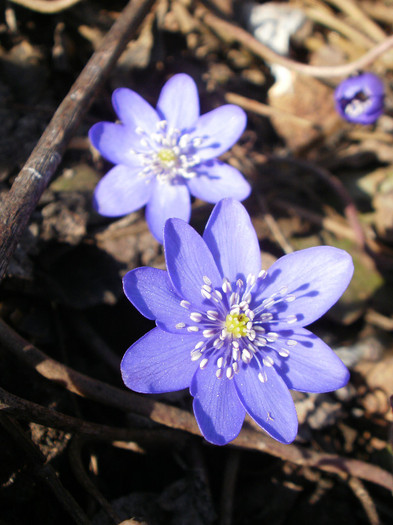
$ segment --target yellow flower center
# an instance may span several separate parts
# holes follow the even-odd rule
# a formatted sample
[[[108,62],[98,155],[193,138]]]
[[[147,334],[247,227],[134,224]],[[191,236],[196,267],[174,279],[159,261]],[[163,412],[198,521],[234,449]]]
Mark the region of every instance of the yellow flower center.
[[[250,320],[245,314],[241,314],[235,315],[227,314],[225,322],[225,328],[228,333],[232,334],[234,338],[239,338],[243,337],[247,335],[247,329],[246,325]]]
[[[164,148],[157,153],[157,156],[162,165],[167,166],[171,165],[173,162],[177,160],[177,156],[176,155],[172,149]]]

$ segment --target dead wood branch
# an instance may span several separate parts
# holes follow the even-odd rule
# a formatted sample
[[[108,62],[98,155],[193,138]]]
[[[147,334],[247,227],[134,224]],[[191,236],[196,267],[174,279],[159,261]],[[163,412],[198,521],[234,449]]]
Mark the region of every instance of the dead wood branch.
[[[78,395],[121,410],[137,413],[165,426],[182,430],[193,434],[200,435],[194,416],[186,411],[115,387],[80,373],[50,358],[44,353],[25,340],[7,325],[4,321],[0,320],[0,341],[3,347],[10,351],[29,366],[33,368],[41,375]],[[233,445],[242,448],[257,450],[296,464],[317,468],[326,471],[336,473],[345,473],[352,476],[375,483],[391,491],[393,487],[393,475],[386,471],[376,466],[363,461],[345,458],[338,455],[321,453],[295,445],[286,445],[278,442],[263,433],[244,426],[239,436],[233,441]]]
[[[119,56],[149,10],[156,0],[131,0],[127,5],[113,26],[104,39],[101,46],[93,55],[60,105],[35,148],[13,184],[7,196],[1,213],[0,230],[0,281],[4,275],[9,261],[38,201],[56,170],[61,160],[66,147],[82,117],[93,100],[98,87],[102,83]]]
[[[393,47],[393,35],[387,38],[371,49],[361,57],[355,61],[337,66],[313,66],[308,64],[297,62],[276,53],[253,37],[249,32],[233,23],[229,22],[218,17],[204,8],[200,7],[196,12],[197,18],[213,31],[218,34],[224,34],[229,38],[243,45],[253,53],[269,63],[279,64],[299,73],[320,78],[345,77],[357,71],[365,68],[375,61],[381,55]]]
[[[69,8],[73,6],[82,1],[83,0],[53,0],[49,1],[45,0],[8,0],[13,3],[31,10],[37,12],[44,14],[54,14],[60,12]]]
[[[72,517],[74,523],[81,525],[89,525],[90,521],[79,505],[61,482],[52,466],[46,463],[46,459],[38,448],[30,439],[23,430],[18,423],[5,415],[0,415],[0,423],[7,432],[12,438],[16,445],[23,450],[28,461],[33,468],[37,476],[45,483],[46,483],[64,508],[64,511]]]

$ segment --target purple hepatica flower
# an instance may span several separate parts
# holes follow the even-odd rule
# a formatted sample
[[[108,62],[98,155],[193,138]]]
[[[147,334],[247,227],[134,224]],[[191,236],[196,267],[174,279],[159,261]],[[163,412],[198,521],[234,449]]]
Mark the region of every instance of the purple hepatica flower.
[[[384,86],[379,77],[371,73],[365,73],[358,76],[349,78],[340,83],[335,92],[336,109],[341,116],[348,121],[354,123],[358,123],[366,125],[374,123],[384,111]]]
[[[336,302],[347,287],[353,272],[352,258],[344,251],[328,246],[305,249],[282,257],[267,271],[262,270],[258,239],[245,208],[236,200],[224,199],[215,206],[202,238],[184,220],[168,219],[163,232],[167,271],[146,267],[138,268],[127,273],[124,279],[125,295],[145,317],[156,320],[157,326],[128,349],[121,363],[122,378],[129,388],[142,393],[160,393],[180,390],[189,387],[194,400],[193,408],[201,433],[210,442],[221,446],[234,439],[240,432],[246,412],[269,434],[278,441],[288,444],[295,439],[298,425],[296,411],[289,389],[312,392],[332,391],[345,385],[349,377],[348,370],[330,348],[321,340],[303,327],[316,320]]]
[[[99,122],[90,129],[89,136],[92,144],[107,159],[116,164],[99,183],[94,194],[95,207],[100,214],[113,217],[128,214],[147,204],[146,217],[149,228],[158,241],[162,242],[163,229],[167,219],[175,216],[189,222],[191,208],[190,194],[213,204],[226,197],[242,200],[250,195],[251,187],[237,169],[216,159],[239,139],[246,125],[246,113],[235,105],[225,105],[200,116],[197,87],[192,78],[185,74],[176,74],[164,85],[155,109],[134,91],[124,88],[116,89],[113,94],[113,106],[122,124]]]

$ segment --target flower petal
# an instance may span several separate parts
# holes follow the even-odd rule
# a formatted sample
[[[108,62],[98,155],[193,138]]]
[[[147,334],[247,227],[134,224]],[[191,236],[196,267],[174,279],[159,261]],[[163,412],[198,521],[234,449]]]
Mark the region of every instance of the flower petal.
[[[218,445],[224,445],[236,438],[240,431],[245,417],[245,411],[238,397],[233,380],[228,380],[225,376],[221,379],[217,379],[215,374],[217,367],[215,363],[216,359],[211,359],[203,370],[198,369],[192,380],[190,390],[194,398],[193,407],[195,416],[199,427],[205,439],[211,443]]]
[[[193,228],[183,221],[176,218],[167,220],[164,230],[164,244],[168,274],[175,289],[180,296],[205,311],[204,299],[201,292],[203,286],[210,287],[206,282],[206,277],[211,281],[210,288],[221,287],[222,280],[212,255],[206,244],[200,236]]]
[[[287,331],[287,334],[281,333],[280,335],[297,342],[295,346],[287,346],[279,342],[271,344],[273,348],[280,346],[290,353],[288,357],[282,357],[272,352],[271,356],[275,362],[275,368],[286,384],[288,388],[304,392],[317,393],[328,392],[336,390],[346,385],[349,379],[350,375],[348,370],[343,363],[328,345],[315,335],[304,329],[298,328],[293,331]]]
[[[259,369],[254,358],[249,365],[243,365],[241,369],[234,379],[238,394],[241,401],[246,410],[255,421],[264,430],[275,439],[283,443],[291,443],[296,437],[298,426],[297,416],[294,404],[288,388],[273,367],[264,366],[263,370],[266,375],[266,382],[262,383],[258,378]]]
[[[193,334],[185,335],[177,335],[165,332],[158,328],[154,328],[130,347],[126,352],[121,363],[121,372],[123,380],[127,387],[137,392],[144,393],[159,393],[177,391],[188,387],[195,372],[197,364],[191,361],[190,352],[198,340]]]
[[[157,128],[157,123],[161,120],[155,109],[137,93],[127,88],[118,88],[113,92],[112,99],[113,106],[119,118],[125,126],[130,127],[131,131],[134,131],[138,127],[149,133],[154,133]]]
[[[185,326],[183,329],[175,328],[178,323],[190,324],[190,314],[192,310],[187,310],[180,305],[181,299],[174,290],[166,271],[154,268],[146,267],[142,267],[130,271],[123,277],[123,285],[125,294],[128,299],[139,311],[143,315],[149,319],[159,321],[159,325],[161,329],[179,334],[184,332],[187,333]]]
[[[199,117],[195,127],[190,134],[190,139],[197,138],[204,139],[201,145],[197,149],[197,155],[202,161],[216,158],[231,147],[239,138],[242,134],[245,128],[247,120],[246,114],[240,107],[228,104],[217,108]]]
[[[342,98],[351,99],[363,91],[368,96],[383,96],[385,91],[383,82],[378,76],[372,73],[363,73],[363,74],[345,79],[337,87],[334,94],[336,98]]]
[[[197,166],[193,169],[198,174],[187,182],[189,189],[193,196],[210,203],[215,203],[224,198],[231,197],[240,201],[248,197],[251,191],[251,187],[239,170],[229,165],[217,160],[211,160]]]
[[[161,91],[157,105],[157,110],[161,115],[162,119],[167,121],[169,128],[173,128],[181,131],[194,126],[199,116],[199,100],[197,87],[194,81],[189,75],[181,73],[176,75],[169,79],[163,87]]]
[[[261,268],[261,258],[258,240],[249,216],[245,208],[238,201],[231,199],[224,199],[215,206],[211,214],[206,226],[203,237],[214,258],[222,277],[227,277],[232,283],[239,278],[245,280],[250,273],[257,276]]]
[[[139,144],[140,138],[136,133],[134,133],[128,128],[122,125],[108,122],[100,122],[92,126],[89,132],[89,138],[92,144],[101,154],[106,159],[115,164],[125,164],[129,166],[142,168],[137,157],[131,150]]]
[[[296,297],[295,301],[288,303],[280,303],[274,307],[278,313],[278,326],[283,329],[286,323],[290,321],[290,327],[305,326],[313,322],[324,314],[341,296],[350,282],[353,272],[353,264],[351,256],[343,250],[328,246],[321,246],[306,249],[283,256],[270,267],[267,276],[264,281],[264,286],[254,298],[252,309],[258,303],[284,288],[288,289],[288,294]],[[274,314],[274,308],[269,309]]]
[[[182,219],[187,222],[189,221],[191,212],[191,203],[188,188],[183,184],[171,184],[154,182],[153,191],[146,210],[146,219],[150,230],[156,239],[162,244],[163,242],[163,232],[166,220],[170,218],[175,217]]]
[[[149,199],[152,187],[144,178],[138,176],[140,168],[133,168],[122,165],[118,165],[113,168],[103,177],[95,188],[93,202],[95,209],[102,215],[110,217],[115,217],[128,214],[144,206]]]

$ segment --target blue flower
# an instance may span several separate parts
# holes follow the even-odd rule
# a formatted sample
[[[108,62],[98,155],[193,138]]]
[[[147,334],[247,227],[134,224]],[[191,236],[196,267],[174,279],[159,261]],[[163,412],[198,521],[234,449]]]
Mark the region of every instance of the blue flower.
[[[282,257],[267,271],[261,269],[261,258],[257,236],[245,208],[236,200],[224,199],[215,206],[202,237],[188,224],[178,219],[168,219],[163,232],[167,271],[145,267],[134,269],[124,276],[124,290],[127,297],[144,316],[156,322],[156,326],[128,349],[121,363],[122,378],[129,388],[140,393],[161,393],[190,388],[195,416],[202,434],[211,443],[222,445],[234,439],[240,432],[246,412],[269,434],[279,442],[290,443],[295,439],[298,425],[296,411],[289,389],[311,392],[333,391],[345,385],[349,377],[348,371],[338,357],[323,341],[303,327],[313,322],[326,312],[340,297],[350,282],[353,271],[352,259],[345,251],[327,246],[305,249]]]
[[[340,83],[336,89],[334,94],[337,112],[347,121],[366,125],[374,123],[384,111],[384,87],[383,83],[379,77],[371,73],[366,73],[349,78]]]
[[[128,214],[147,204],[146,217],[149,228],[158,241],[162,242],[163,229],[167,219],[173,217],[189,221],[191,209],[190,194],[212,204],[227,196],[242,200],[250,195],[251,187],[237,169],[216,159],[239,139],[246,125],[246,113],[235,105],[225,105],[200,116],[197,87],[192,78],[185,74],[176,74],[163,86],[155,109],[135,92],[126,88],[119,88],[113,92],[113,105],[121,123],[99,122],[90,129],[89,137],[94,147],[108,160],[116,165],[103,178],[97,186],[94,196],[95,207],[101,215],[113,217]]]

